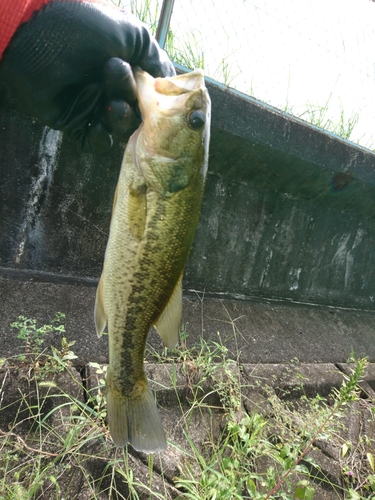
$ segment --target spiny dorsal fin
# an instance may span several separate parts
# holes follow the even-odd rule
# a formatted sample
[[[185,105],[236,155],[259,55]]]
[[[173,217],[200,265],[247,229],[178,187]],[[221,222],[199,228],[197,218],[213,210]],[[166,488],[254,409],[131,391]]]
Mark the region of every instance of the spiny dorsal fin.
[[[176,346],[178,342],[182,311],[182,275],[177,284],[167,305],[157,320],[154,325],[163,341],[168,348],[172,348]]]

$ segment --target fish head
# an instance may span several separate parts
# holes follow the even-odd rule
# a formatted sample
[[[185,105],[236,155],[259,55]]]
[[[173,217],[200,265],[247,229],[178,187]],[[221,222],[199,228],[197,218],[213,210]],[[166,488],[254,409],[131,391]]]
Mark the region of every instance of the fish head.
[[[168,197],[173,193],[184,188],[199,174],[204,179],[207,171],[209,138],[210,132],[211,102],[205,85],[203,72],[198,70],[185,74],[164,78],[154,78],[144,71],[136,69],[134,73],[137,86],[138,103],[143,122],[139,132],[136,148],[136,162],[148,185],[157,191]]]

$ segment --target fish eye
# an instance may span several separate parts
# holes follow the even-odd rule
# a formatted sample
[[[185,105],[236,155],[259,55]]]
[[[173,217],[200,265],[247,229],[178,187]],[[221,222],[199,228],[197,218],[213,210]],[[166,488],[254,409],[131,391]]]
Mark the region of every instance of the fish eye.
[[[203,127],[205,123],[205,117],[204,113],[200,110],[195,110],[190,113],[188,120],[190,126],[195,130],[197,130]]]

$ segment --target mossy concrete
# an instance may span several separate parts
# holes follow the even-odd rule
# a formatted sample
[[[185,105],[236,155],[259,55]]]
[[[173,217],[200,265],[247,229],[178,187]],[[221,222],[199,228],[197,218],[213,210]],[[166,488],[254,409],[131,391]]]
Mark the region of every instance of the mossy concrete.
[[[375,158],[373,153],[253,99],[209,81],[208,86],[212,101],[212,133],[208,179],[200,223],[185,274],[185,288],[228,297],[244,296],[374,310],[375,300]],[[0,267],[42,271],[79,277],[99,278],[108,232],[113,194],[127,137],[118,138],[110,154],[98,156],[80,153],[58,133],[52,133],[31,120],[4,109],[0,116]]]

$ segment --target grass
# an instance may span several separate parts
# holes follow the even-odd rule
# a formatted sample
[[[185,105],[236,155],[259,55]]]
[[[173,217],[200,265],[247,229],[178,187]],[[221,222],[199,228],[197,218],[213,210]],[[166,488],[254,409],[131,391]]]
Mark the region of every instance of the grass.
[[[269,385],[245,373],[237,361],[231,359],[219,333],[216,341],[201,338],[198,344],[189,346],[189,335],[183,330],[179,349],[160,352],[150,349],[147,357],[164,367],[166,376],[153,379],[162,413],[176,423],[169,428],[169,449],[167,453],[148,457],[127,449],[118,449],[112,444],[106,423],[106,413],[103,393],[105,367],[91,362],[89,373],[83,376],[72,366],[71,344],[62,336],[62,346],[49,352],[42,348],[52,327],[64,334],[61,315],[50,325],[37,326],[35,321],[22,317],[12,325],[25,344],[21,356],[6,360],[2,369],[0,403],[0,500],[72,498],[166,499],[171,498],[207,500],[216,499],[319,499],[321,484],[338,498],[356,500],[375,498],[374,429],[375,422],[374,407],[371,400],[361,398],[359,385],[366,366],[366,359],[355,360],[351,374],[345,377],[341,387],[334,389],[328,397],[304,395],[304,380],[297,360],[290,363],[283,378]],[[366,406],[368,430],[357,443],[348,442],[344,420],[353,405]],[[328,443],[340,452],[337,465],[342,473],[338,482],[316,460],[316,451],[322,443]],[[294,395],[283,384],[293,377],[299,381]],[[257,393],[260,400],[247,411],[248,403]],[[7,390],[13,387],[12,398]]]
[[[199,42],[202,34],[194,32],[186,32],[183,37],[179,36],[175,31],[169,29],[167,35],[165,49],[172,61],[190,69],[200,68],[204,70],[205,66],[204,55]],[[146,0],[133,0],[131,4],[132,13],[148,27],[154,36],[156,33],[158,21],[161,9],[161,5],[158,1]]]
[[[161,8],[158,1],[148,0],[132,0],[131,5],[131,13],[135,16],[140,20],[147,25],[153,35],[155,35],[156,31]],[[121,4],[120,0],[112,2],[116,3]]]
[[[236,80],[240,73],[234,69],[233,58],[234,53],[222,54],[218,61],[214,62],[206,59],[202,43],[202,34],[195,30],[188,30],[184,33],[169,29],[165,48],[171,60],[190,69],[200,68],[206,71],[207,75],[225,85],[236,87]],[[332,94],[323,105],[317,105],[309,102],[300,110],[296,110],[287,103],[283,110],[328,131],[334,133],[345,139],[351,139],[356,126],[360,118],[358,113],[347,116],[342,105],[338,114],[333,115],[331,106]],[[132,13],[148,26],[151,31],[155,36],[162,3],[157,0],[132,0],[131,5]],[[364,139],[360,138],[357,142],[370,149],[374,149],[374,140],[371,139],[362,144]],[[121,0],[111,0],[117,5],[121,5]],[[225,29],[221,35],[225,38]],[[251,88],[248,94],[253,95]]]
[[[330,102],[332,98],[332,93],[322,106],[313,105],[312,103],[308,103],[301,111],[297,111],[287,103],[284,111],[294,115],[310,123],[335,134],[343,138],[348,140],[351,138],[356,125],[358,123],[359,117],[358,112],[348,117],[345,112],[341,103],[339,114],[335,119],[332,118],[330,110]]]

